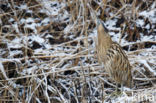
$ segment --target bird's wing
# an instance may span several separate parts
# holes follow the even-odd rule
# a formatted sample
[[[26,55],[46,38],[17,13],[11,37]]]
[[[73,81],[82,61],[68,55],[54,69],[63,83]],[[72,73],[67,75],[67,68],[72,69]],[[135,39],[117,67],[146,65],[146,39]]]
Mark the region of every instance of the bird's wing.
[[[128,58],[126,54],[122,49],[120,45],[114,42],[111,46],[109,50],[108,48],[107,54],[106,52],[107,58],[111,63],[112,70],[113,68],[114,70],[117,69],[117,70],[120,69],[122,71],[127,71],[127,69],[131,68],[128,66],[130,66]]]
[[[106,69],[114,79],[116,81],[119,83],[123,82],[127,85],[130,85],[130,82],[128,81],[131,81],[131,70],[130,64],[128,58],[125,53],[122,49],[120,45],[116,43],[113,43],[109,49],[107,50],[106,57],[107,59],[105,65]],[[128,79],[129,77],[130,79]]]

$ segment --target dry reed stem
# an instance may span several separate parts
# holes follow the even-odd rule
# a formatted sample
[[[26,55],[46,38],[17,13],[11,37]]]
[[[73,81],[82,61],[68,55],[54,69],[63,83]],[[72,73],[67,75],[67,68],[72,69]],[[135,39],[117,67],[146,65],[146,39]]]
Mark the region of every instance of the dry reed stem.
[[[94,36],[90,36],[95,26],[90,16],[90,11],[88,5],[94,9],[95,13],[101,13],[99,16],[108,20],[118,17],[118,18],[127,13],[125,10],[130,11],[124,7],[128,5],[122,0],[119,1],[122,2],[121,8],[117,8],[106,0],[99,1],[95,0],[92,1],[76,0],[73,2],[70,0],[65,1],[59,0],[60,3],[64,2],[66,6],[60,8],[60,10],[58,13],[63,15],[64,11],[67,10],[67,17],[69,17],[68,21],[59,21],[60,25],[62,22],[71,27],[65,34],[63,30],[55,30],[55,28],[45,31],[43,30],[49,28],[58,22],[51,21],[48,25],[38,27],[38,36],[48,39],[44,37],[44,33],[50,34],[54,35],[55,34],[68,37],[74,34],[74,38],[67,41],[62,42],[58,44],[51,44],[51,48],[46,48],[40,52],[36,53],[35,49],[31,48],[33,56],[28,56],[28,51],[30,45],[28,39],[30,35],[37,35],[34,33],[28,33],[31,32],[27,29],[23,29],[25,30],[19,34],[15,32],[10,26],[13,24],[0,25],[0,43],[7,42],[7,44],[13,43],[12,40],[6,39],[6,37],[10,36],[15,36],[15,38],[20,38],[24,36],[27,38],[26,42],[20,43],[21,47],[25,47],[23,57],[16,58],[12,56],[8,56],[7,58],[0,58],[2,66],[1,66],[5,71],[0,70],[0,91],[1,93],[0,102],[39,102],[57,102],[62,103],[77,102],[86,101],[84,102],[93,101],[104,102],[108,99],[112,99],[108,96],[113,91],[115,87],[114,83],[109,77],[107,73],[101,71],[101,66],[97,62],[96,56],[96,52],[94,46],[88,41],[92,40],[93,43],[95,39]],[[144,48],[132,51],[127,51],[129,59],[133,66],[135,71],[134,80],[140,86],[127,92],[133,92],[137,95],[147,87],[148,93],[152,93],[151,91],[156,89],[151,82],[155,82],[155,75],[149,70],[151,69],[146,67],[140,60],[145,60],[150,67],[154,70],[154,62],[156,58],[154,52],[155,54],[155,49]],[[7,21],[14,16],[15,22],[19,23],[20,20],[26,16],[21,14],[17,15],[19,12],[23,12],[25,10],[30,10],[34,11],[38,9],[46,9],[50,12],[41,2],[43,0],[35,0],[39,4],[33,4],[32,0],[27,0],[27,5],[32,4],[32,6],[30,6],[25,9],[15,9],[16,2],[12,0],[11,2],[13,6],[9,12],[5,12],[0,14],[0,20],[4,18],[8,18]],[[133,10],[133,18],[129,18],[128,21],[135,21],[136,16],[134,15],[139,13],[140,9],[136,7],[135,2],[133,2],[133,8],[130,10]],[[139,44],[149,43],[156,44],[156,41],[143,41],[131,43],[124,44],[123,47]],[[104,16],[107,8],[111,9],[112,16],[107,15],[111,17]],[[140,55],[139,54],[148,52],[152,57]],[[57,15],[52,15],[48,15],[50,19],[60,17]],[[123,36],[124,28],[120,35],[119,42],[121,41]],[[55,48],[60,48],[62,47],[71,49],[65,51],[64,49],[58,50]],[[141,68],[145,69],[151,75],[147,75]],[[20,31],[23,27],[21,25],[16,25]],[[4,28],[12,29],[8,32],[4,32]],[[14,45],[20,45],[17,41]],[[8,53],[12,52],[9,47]],[[43,1],[47,4],[54,1],[47,2]],[[75,45],[70,45],[76,42],[78,43]],[[15,66],[13,69],[13,65],[8,65],[13,63]],[[95,2],[95,6],[91,3],[94,1]],[[36,11],[34,14],[39,15]],[[38,17],[43,20],[42,16]],[[5,73],[7,78],[4,78]],[[27,72],[31,70],[31,73]],[[63,55],[60,53],[64,53]]]

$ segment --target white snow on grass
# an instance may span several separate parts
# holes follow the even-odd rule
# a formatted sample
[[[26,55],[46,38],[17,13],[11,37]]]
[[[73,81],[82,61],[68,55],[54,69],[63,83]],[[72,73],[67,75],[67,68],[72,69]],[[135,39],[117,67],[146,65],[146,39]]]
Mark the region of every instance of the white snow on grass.
[[[156,8],[153,9],[152,9],[149,11],[145,10],[147,11],[143,11],[138,14],[141,16],[145,16],[143,17],[149,18],[152,23],[156,23]],[[154,4],[155,4],[155,3],[154,2]]]
[[[136,23],[138,27],[142,27],[144,24],[144,19],[138,19],[137,21],[136,19]]]
[[[140,60],[140,63],[144,64],[148,69],[148,70],[156,76],[156,71],[152,69],[149,65],[146,60]]]
[[[20,5],[20,7],[18,8],[23,9],[27,9],[29,7],[26,5]]]
[[[67,10],[64,9],[66,5],[63,1],[61,2],[57,1],[43,0],[37,0],[40,1],[43,5],[43,7],[47,10],[41,10],[41,12],[45,12],[47,15],[54,16],[53,18],[52,16],[52,20],[56,22],[63,21],[61,20],[65,21],[65,19],[69,18],[69,12],[68,14]]]
[[[59,11],[64,7],[65,7],[64,3],[62,2],[55,1],[45,0],[37,0],[41,2],[48,11],[46,13],[49,15],[59,15]]]
[[[18,27],[19,27],[17,23],[13,23],[15,24],[12,24],[12,26],[18,34],[19,32],[20,34],[19,29]]]
[[[71,59],[76,55],[72,53],[80,47],[78,46],[72,46],[67,49],[64,44],[55,45],[51,45],[48,41],[48,38],[54,36],[49,34],[45,37],[41,34],[37,34],[36,26],[47,25],[51,20],[51,16],[53,21],[51,22],[56,21],[62,23],[67,22],[67,19],[65,22],[65,19],[69,18],[69,13],[63,8],[67,5],[65,5],[64,1],[60,2],[59,1],[47,0],[37,0],[40,1],[44,8],[40,11],[45,13],[46,12],[49,16],[41,21],[41,23],[35,23],[36,19],[35,19],[31,17],[24,19],[22,18],[19,22],[20,24],[24,24],[24,28],[33,30],[35,32],[27,35],[23,34],[19,38],[17,37],[9,42],[7,42],[8,46],[8,48],[19,48],[28,46],[32,46],[32,42],[35,41],[40,45],[43,47],[34,50],[34,54],[42,54],[45,56],[55,56],[59,58],[53,58],[56,59],[62,59],[60,60],[62,61],[57,64],[59,65],[63,64],[66,60]],[[21,73],[21,74],[25,75],[30,74],[36,74],[36,72],[40,69],[47,70],[53,68],[54,68],[55,71],[55,63],[53,64],[46,64],[47,62],[40,60],[36,63],[37,62],[31,64],[31,60],[27,60],[26,63],[30,66],[28,67],[26,66]],[[105,22],[105,26],[111,31],[109,33],[112,37],[113,41],[119,42],[120,32],[121,29],[116,27],[116,24],[118,19],[110,19],[112,20],[108,20]],[[146,66],[150,72],[152,72],[156,77],[156,71],[154,67],[154,69],[147,63],[149,62],[154,64],[156,62],[155,59],[152,59],[147,62],[146,60],[142,60],[142,57],[149,57],[155,55],[147,51],[139,54],[136,56],[141,60],[137,60]],[[156,11],[154,3],[152,6],[153,9],[149,11],[143,11],[138,14],[141,16],[143,16],[150,19],[152,24],[156,22]],[[125,103],[126,101],[130,102],[133,100],[132,97],[129,97],[125,94],[120,97],[111,101],[113,103],[119,102],[121,103]],[[95,27],[90,34],[89,32],[88,41],[94,40],[93,41],[93,45],[87,47],[90,47],[95,48],[95,39],[97,36],[97,31]],[[144,41],[154,41],[156,40],[156,36],[152,35],[148,36],[141,34],[141,38],[137,42]],[[66,34],[70,33],[70,32],[76,24],[72,25],[68,24],[66,28],[64,29],[64,33]],[[15,51],[9,51],[9,57],[13,57],[15,55],[20,54],[23,52],[18,50],[13,50]],[[144,19],[137,19],[136,22],[137,26],[144,26],[145,24]],[[66,64],[61,67],[61,69],[65,69],[69,68],[72,64],[73,62],[69,60]],[[2,63],[0,61],[0,69],[5,78],[7,78],[6,73],[5,75],[4,67],[2,67]],[[13,23],[12,26],[18,34],[19,32],[18,25],[15,21],[14,25]],[[80,36],[73,40],[77,41],[81,40],[85,38],[85,36]],[[125,36],[121,41],[121,45],[129,42],[125,40]],[[90,65],[88,62],[87,64],[83,58],[82,60],[84,65],[89,67]],[[20,8],[23,9],[28,9],[27,5],[21,5]],[[71,40],[75,36],[73,33],[71,36],[67,35]],[[145,27],[146,29],[150,29],[150,25],[148,23]],[[149,49],[145,48],[148,50],[156,49],[156,46],[153,46]],[[10,23],[14,22],[13,18],[12,17],[9,21]],[[31,9],[26,11],[27,13],[32,13]],[[61,98],[64,99],[64,95],[60,94]],[[93,58],[88,58],[92,61],[96,60]],[[94,53],[94,49],[90,52]],[[60,83],[63,81],[61,77]],[[14,59],[10,59],[11,62]],[[66,79],[64,79],[64,82],[66,82]],[[47,97],[49,97],[47,93],[46,92]],[[113,31],[118,31],[117,33]],[[40,65],[36,64],[39,62],[39,64]],[[114,15],[112,14],[110,13],[110,15]],[[132,43],[136,43],[136,42],[132,42]],[[88,48],[84,50],[84,51],[88,49]],[[40,63],[41,62],[43,62],[43,64]],[[88,79],[87,76],[86,79]],[[97,90],[98,92],[98,87]]]
[[[23,46],[22,42],[23,38],[16,38],[14,39],[10,42],[8,42],[8,47],[11,48],[21,48]]]
[[[36,34],[29,36],[27,37],[33,41],[35,41],[41,44],[44,43],[45,40],[38,35],[34,35]]]
[[[14,21],[16,21],[12,18],[10,18],[9,21],[10,23]]]
[[[64,30],[65,35],[66,34],[70,32],[71,29],[73,29],[73,25],[67,25],[65,29]],[[70,38],[71,38],[71,37],[70,36]]]
[[[108,20],[105,22],[105,26],[110,30],[120,30],[120,28],[118,28],[114,25],[116,25],[117,19],[110,19],[112,20]]]
[[[155,41],[156,40],[156,36],[152,35],[145,35],[141,33],[140,32],[140,37],[141,35],[140,40],[136,40],[139,41]]]
[[[13,50],[15,51],[11,51],[9,56],[12,57],[15,55],[20,54],[21,54],[22,56],[23,52],[18,50]]]
[[[112,40],[118,43],[119,41],[119,39],[120,33],[110,32],[108,33],[112,36]]]
[[[25,31],[26,29],[30,29],[34,31],[34,34],[35,32],[37,35],[37,31],[36,27],[40,25],[34,21],[36,20],[30,17],[26,19],[21,19],[20,22],[21,24],[25,24],[24,27]]]
[[[1,60],[0,62],[0,67],[1,75],[4,76],[5,79],[8,79],[6,72],[3,65],[2,64]]]
[[[147,29],[150,29],[150,24],[148,24],[144,27]]]
[[[41,22],[41,24],[45,25],[49,24],[50,20],[49,16],[48,18],[43,19]]]
[[[37,33],[37,29],[36,31],[37,24],[35,23],[30,23],[32,24],[27,24],[23,27],[26,29],[28,29],[28,28],[34,31],[34,33],[38,34]]]
[[[24,70],[20,73],[24,75],[27,74],[35,74],[35,71],[39,68],[35,65],[32,66],[32,67],[24,69],[22,69]]]

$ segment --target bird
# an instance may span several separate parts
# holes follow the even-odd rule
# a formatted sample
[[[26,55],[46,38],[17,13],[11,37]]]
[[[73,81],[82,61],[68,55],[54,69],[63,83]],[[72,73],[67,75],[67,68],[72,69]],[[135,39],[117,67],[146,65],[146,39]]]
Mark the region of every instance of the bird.
[[[131,88],[133,83],[132,76],[132,68],[128,59],[128,57],[120,45],[116,42],[112,41],[111,36],[109,34],[108,30],[105,26],[103,21],[99,19],[96,19],[97,37],[97,43],[96,48],[98,60],[100,64],[103,64],[104,68],[104,69],[108,74],[116,83],[116,88],[117,92],[119,88],[119,85],[121,85],[121,91],[123,91],[123,86],[129,87]]]

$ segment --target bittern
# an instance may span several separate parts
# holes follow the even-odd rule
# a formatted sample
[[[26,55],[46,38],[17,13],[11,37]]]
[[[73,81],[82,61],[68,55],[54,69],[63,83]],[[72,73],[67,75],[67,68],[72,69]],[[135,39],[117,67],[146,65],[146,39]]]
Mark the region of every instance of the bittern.
[[[121,46],[117,43],[113,41],[112,40],[110,35],[109,34],[107,29],[104,24],[101,20],[97,19],[96,21],[97,29],[97,34],[98,32],[97,39],[97,47],[98,61],[103,64],[105,70],[114,81],[116,82],[117,86],[116,91],[118,88],[119,83],[121,86],[122,91],[123,89],[123,85],[129,87],[133,86],[132,85],[132,76],[131,71],[132,69],[129,62],[128,58],[126,54],[123,50]]]

